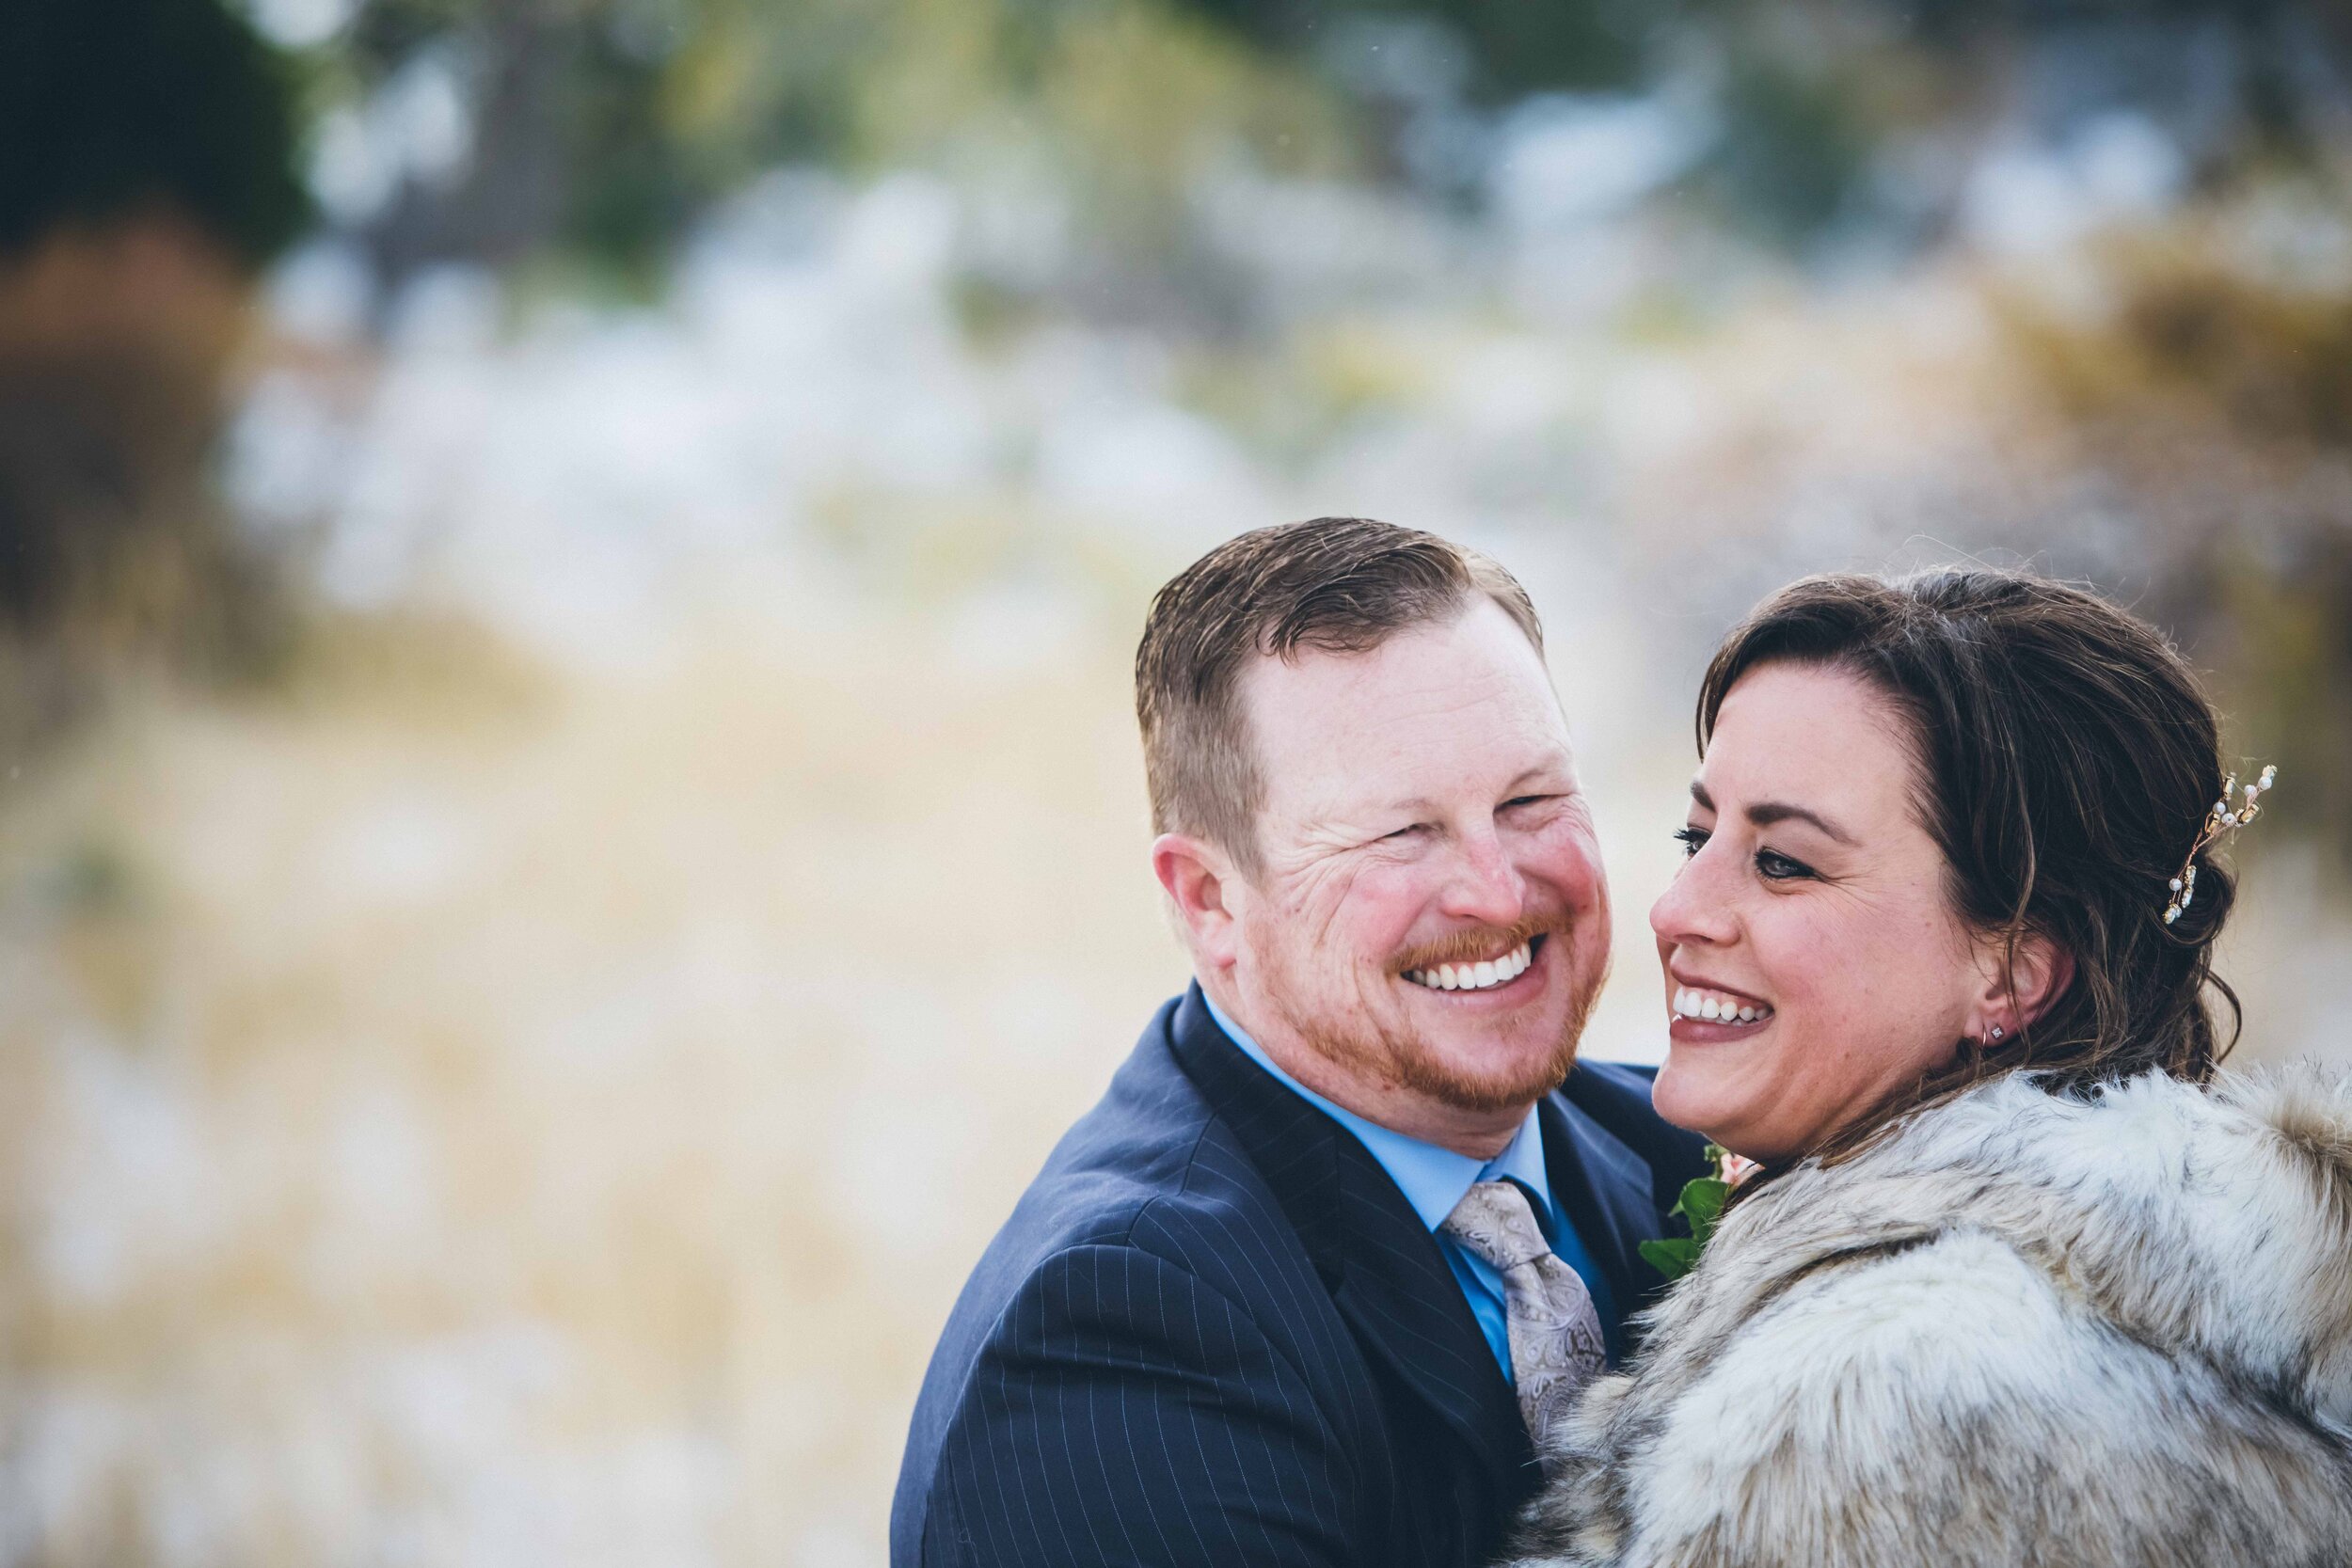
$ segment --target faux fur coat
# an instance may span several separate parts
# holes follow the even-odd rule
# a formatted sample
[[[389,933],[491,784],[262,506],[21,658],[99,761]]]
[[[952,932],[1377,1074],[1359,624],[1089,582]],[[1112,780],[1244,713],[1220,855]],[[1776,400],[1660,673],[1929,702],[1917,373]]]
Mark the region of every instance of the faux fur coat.
[[[2084,1099],[2056,1097],[2010,1076],[1924,1114],[1875,1148],[1832,1170],[1803,1165],[1732,1209],[1695,1270],[1657,1307],[1643,1354],[1629,1373],[1598,1381],[1554,1437],[1554,1480],[1521,1522],[1520,1568],[2340,1568],[2352,1563],[2352,1076],[2306,1068],[2222,1079],[2207,1091],[2152,1074]]]

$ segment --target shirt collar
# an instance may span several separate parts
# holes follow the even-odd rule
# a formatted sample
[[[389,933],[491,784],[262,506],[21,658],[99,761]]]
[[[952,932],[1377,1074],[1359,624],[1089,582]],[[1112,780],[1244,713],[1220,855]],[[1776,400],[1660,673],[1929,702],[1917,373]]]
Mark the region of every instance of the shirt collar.
[[[1204,989],[1201,995],[1213,1019],[1232,1040],[1276,1079],[1351,1132],[1390,1175],[1429,1231],[1435,1232],[1476,1181],[1510,1179],[1518,1181],[1532,1194],[1539,1213],[1549,1217],[1552,1212],[1538,1111],[1533,1106],[1510,1143],[1495,1158],[1486,1163],[1375,1123],[1303,1085],[1274,1060],[1209,997]]]

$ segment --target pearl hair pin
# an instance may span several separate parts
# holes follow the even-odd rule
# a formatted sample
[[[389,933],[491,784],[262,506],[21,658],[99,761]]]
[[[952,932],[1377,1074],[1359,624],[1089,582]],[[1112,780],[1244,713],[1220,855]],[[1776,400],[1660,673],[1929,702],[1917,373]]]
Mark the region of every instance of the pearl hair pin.
[[[2171,925],[2193,902],[2197,871],[2195,858],[2219,836],[2253,821],[2260,813],[2259,797],[2275,786],[2276,765],[2265,765],[2257,780],[2245,784],[2242,801],[2233,802],[2239,786],[2236,773],[2227,777],[2221,798],[2215,802],[2182,870],[2169,882],[2171,896],[2164,914],[2165,924]]]

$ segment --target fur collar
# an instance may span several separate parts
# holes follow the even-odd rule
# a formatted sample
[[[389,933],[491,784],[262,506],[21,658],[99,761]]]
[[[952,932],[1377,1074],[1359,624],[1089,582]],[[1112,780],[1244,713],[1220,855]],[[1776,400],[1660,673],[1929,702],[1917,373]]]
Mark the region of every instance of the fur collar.
[[[2302,1067],[2227,1076],[2207,1090],[2153,1074],[2080,1097],[2052,1095],[2020,1075],[1995,1081],[1925,1114],[1838,1168],[1803,1165],[1732,1210],[1697,1269],[1657,1308],[1643,1361],[1629,1376],[1602,1380],[1557,1439],[1556,1482],[1529,1514],[1528,1560],[1570,1563],[2352,1561],[2352,1074]]]

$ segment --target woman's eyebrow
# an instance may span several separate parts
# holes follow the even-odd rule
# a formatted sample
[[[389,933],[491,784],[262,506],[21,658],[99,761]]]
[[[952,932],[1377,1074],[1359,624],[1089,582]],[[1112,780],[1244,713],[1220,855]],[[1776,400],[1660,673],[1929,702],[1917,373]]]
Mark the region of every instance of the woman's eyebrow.
[[[1836,843],[1851,846],[1853,842],[1851,837],[1822,816],[1808,808],[1786,802],[1763,801],[1748,805],[1742,813],[1750,823],[1758,827],[1768,827],[1782,821],[1796,820],[1807,823]],[[1689,787],[1692,798],[1703,809],[1711,813],[1719,811],[1714,801],[1700,781],[1693,780]]]
[[[1851,846],[1852,839],[1824,817],[1807,808],[1786,802],[1766,801],[1754,803],[1746,807],[1744,814],[1750,822],[1758,827],[1765,827],[1786,820],[1798,820],[1808,824],[1839,844]]]

